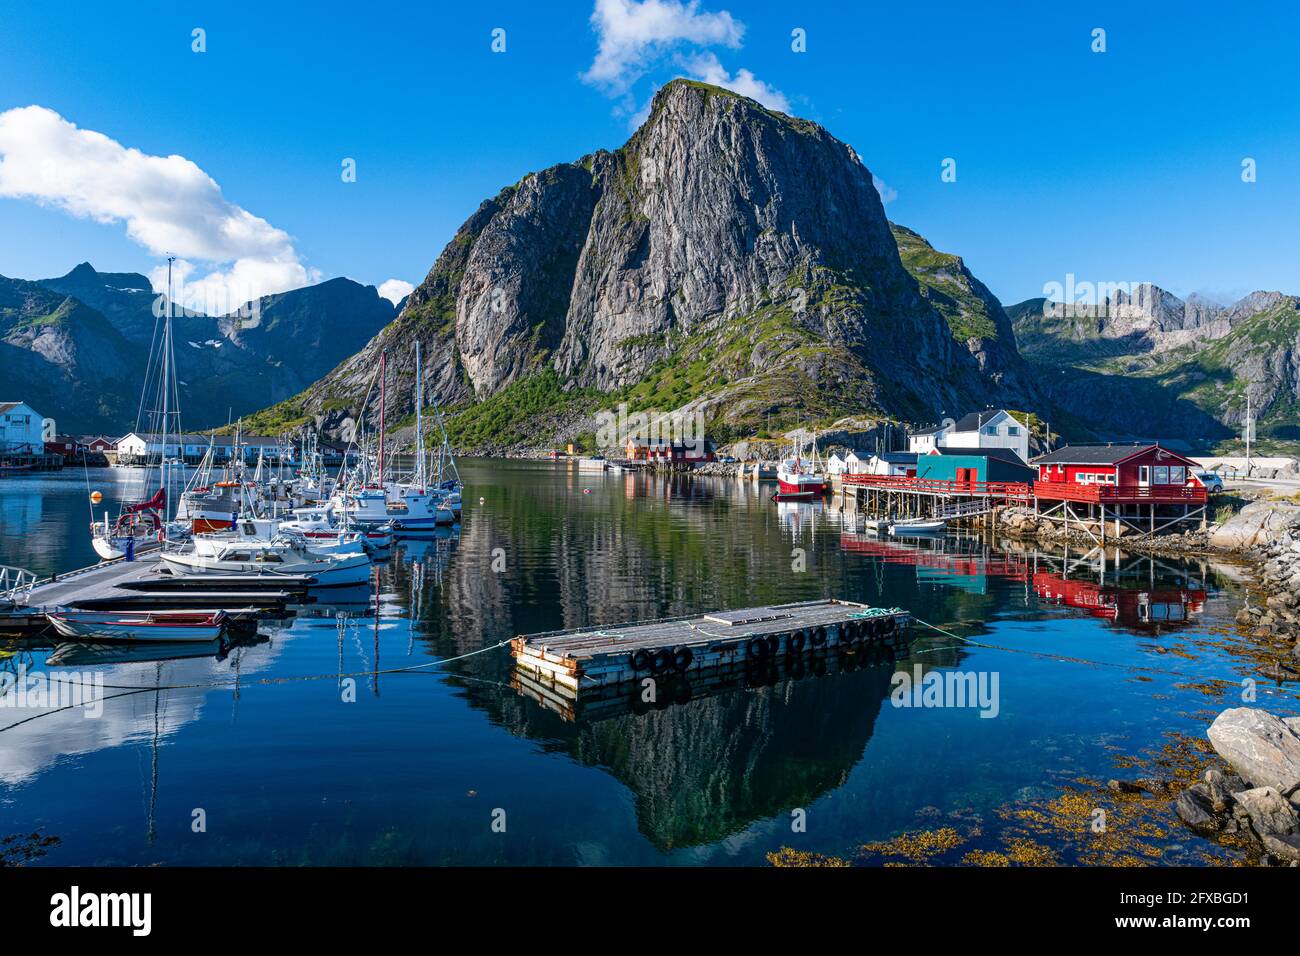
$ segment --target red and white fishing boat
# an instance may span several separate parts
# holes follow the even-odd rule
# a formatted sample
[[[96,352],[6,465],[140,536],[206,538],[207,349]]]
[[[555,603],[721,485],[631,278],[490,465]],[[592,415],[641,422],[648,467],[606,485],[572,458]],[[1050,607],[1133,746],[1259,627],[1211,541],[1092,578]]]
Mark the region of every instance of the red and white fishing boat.
[[[222,611],[196,613],[184,612],[98,612],[70,610],[49,613],[45,616],[59,635],[72,640],[159,642],[209,642],[219,638],[226,625],[227,615]]]
[[[792,456],[781,461],[777,470],[779,489],[777,495],[780,500],[809,500],[824,495],[829,483],[826,477],[821,471],[818,463],[814,438],[811,458],[805,458],[801,449],[797,449]]]

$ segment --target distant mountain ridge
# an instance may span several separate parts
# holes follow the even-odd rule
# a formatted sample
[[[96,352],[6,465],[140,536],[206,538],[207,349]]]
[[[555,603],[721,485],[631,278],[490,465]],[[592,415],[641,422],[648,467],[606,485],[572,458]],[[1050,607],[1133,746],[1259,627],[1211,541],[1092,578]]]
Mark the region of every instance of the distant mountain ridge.
[[[1119,293],[1095,307],[1067,307],[1038,298],[1007,307],[1022,354],[1037,370],[1050,400],[1105,435],[1164,434],[1218,442],[1241,432],[1249,397],[1259,436],[1294,442],[1300,436],[1300,298],[1278,292],[1256,291],[1225,307],[1194,296],[1184,300],[1156,286],[1146,283],[1127,293]]]
[[[83,262],[64,276],[36,281],[0,277],[0,350],[6,372],[5,395],[28,401],[65,431],[122,433],[136,421],[142,380],[157,319],[154,313],[156,296],[147,277],[136,273],[101,273]],[[395,309],[374,287],[335,278],[317,285],[261,298],[254,323],[231,316],[177,315],[173,323],[183,425],[188,428],[209,428],[278,401],[302,389],[358,349],[395,316]]]

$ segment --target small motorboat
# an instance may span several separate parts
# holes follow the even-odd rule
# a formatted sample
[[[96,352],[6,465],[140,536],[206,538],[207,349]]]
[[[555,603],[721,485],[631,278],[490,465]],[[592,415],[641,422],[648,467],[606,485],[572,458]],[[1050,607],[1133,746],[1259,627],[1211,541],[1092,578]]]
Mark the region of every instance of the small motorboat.
[[[70,610],[46,613],[46,618],[60,636],[77,641],[114,641],[181,642],[209,642],[218,640],[226,626],[227,617],[224,611],[195,613],[154,611],[136,613],[128,612],[104,612]]]
[[[944,520],[901,520],[893,523],[890,527],[890,533],[897,535],[906,534],[942,532],[946,526]]]

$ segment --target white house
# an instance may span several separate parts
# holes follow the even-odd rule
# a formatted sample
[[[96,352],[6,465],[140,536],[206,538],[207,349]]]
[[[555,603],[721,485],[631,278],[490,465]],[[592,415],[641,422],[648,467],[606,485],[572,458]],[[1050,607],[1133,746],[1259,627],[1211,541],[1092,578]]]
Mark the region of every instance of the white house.
[[[844,458],[845,468],[845,473],[852,474],[863,474],[868,473],[868,460],[861,457],[854,451],[849,451]]]
[[[865,473],[876,475],[915,477],[917,466],[918,452],[885,452],[871,457]]]
[[[165,453],[166,457],[194,459],[200,458],[208,451],[210,441],[218,459],[230,457],[235,441],[232,436],[210,436],[198,434],[171,436],[174,440],[168,441]],[[156,436],[145,436],[132,432],[120,439],[117,444],[118,457],[139,459],[159,455],[162,443]],[[281,445],[275,438],[254,436],[240,438],[246,461],[255,462],[260,454],[267,459],[277,458],[281,452]]]
[[[1027,462],[1029,457],[1029,428],[1004,409],[987,409],[965,415],[948,430],[940,447],[967,448],[1005,448],[1016,452],[1022,461]]]
[[[954,425],[950,420],[942,424],[911,432],[909,436],[909,452],[925,454],[935,450],[945,444],[946,436]]]
[[[0,452],[31,454],[44,454],[45,419],[29,405],[24,402],[0,402]],[[52,435],[54,422],[50,420],[50,430]]]
[[[846,470],[845,460],[837,453],[834,453],[830,457],[826,459],[826,473],[831,476],[844,474]]]
[[[943,424],[912,432],[909,437],[909,451],[923,455],[944,448],[1005,448],[1015,451],[1024,462],[1029,460],[1029,428],[1004,409],[987,409],[980,412],[969,413],[957,421],[946,420]]]

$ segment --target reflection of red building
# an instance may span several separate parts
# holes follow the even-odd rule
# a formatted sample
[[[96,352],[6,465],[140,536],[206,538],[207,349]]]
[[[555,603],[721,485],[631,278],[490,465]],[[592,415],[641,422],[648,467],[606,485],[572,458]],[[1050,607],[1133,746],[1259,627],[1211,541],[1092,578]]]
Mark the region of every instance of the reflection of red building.
[[[1033,576],[1034,588],[1039,597],[1050,603],[1083,610],[1092,616],[1113,621],[1127,627],[1181,626],[1203,610],[1206,594],[1204,590],[1164,586],[1129,588],[1112,585],[1102,585],[1094,581],[1067,578],[1054,573],[1038,573]]]

